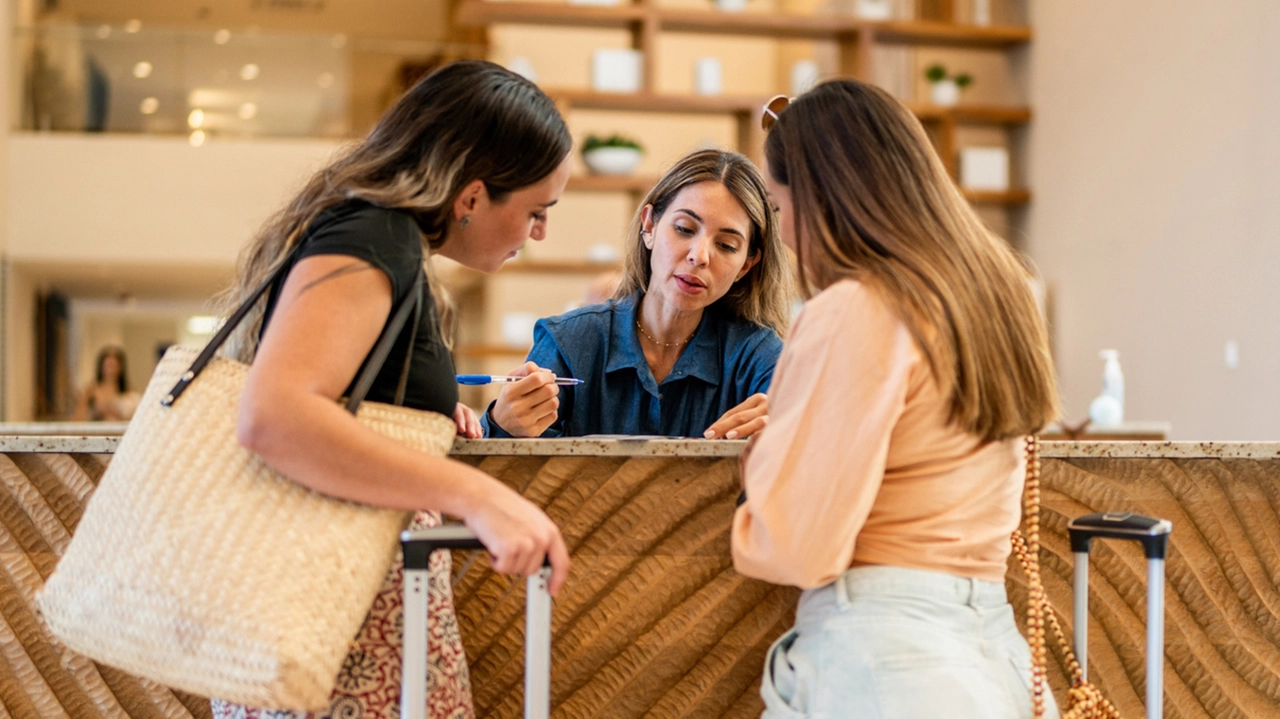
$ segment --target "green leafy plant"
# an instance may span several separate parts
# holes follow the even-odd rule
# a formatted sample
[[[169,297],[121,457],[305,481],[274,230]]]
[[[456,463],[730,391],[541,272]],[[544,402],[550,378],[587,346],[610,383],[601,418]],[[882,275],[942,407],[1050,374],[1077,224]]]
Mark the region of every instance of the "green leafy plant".
[[[594,134],[590,134],[583,140],[582,152],[586,153],[596,149],[612,147],[627,148],[634,149],[642,153],[645,151],[638,141],[620,134],[616,134],[606,137],[602,137]]]
[[[953,76],[949,75],[945,67],[940,64],[934,64],[925,69],[925,75],[926,79],[933,83],[938,83],[950,79],[960,88],[964,88],[972,84],[974,80],[972,76],[968,73],[961,73]]]

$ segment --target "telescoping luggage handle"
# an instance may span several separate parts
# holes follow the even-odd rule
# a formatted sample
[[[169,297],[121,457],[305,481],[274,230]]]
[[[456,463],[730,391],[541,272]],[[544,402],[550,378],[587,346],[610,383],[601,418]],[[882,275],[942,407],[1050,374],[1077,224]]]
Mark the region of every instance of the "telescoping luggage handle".
[[[428,672],[427,663],[428,566],[431,554],[438,549],[465,550],[485,549],[473,532],[459,523],[402,532],[401,539],[404,558],[404,601],[401,712],[402,719],[425,719]],[[525,719],[548,719],[550,707],[551,600],[548,590],[551,572],[548,562],[544,561],[544,568],[527,579],[524,712]]]
[[[1094,538],[1122,539],[1141,542],[1148,563],[1147,592],[1147,648],[1146,706],[1148,719],[1159,719],[1163,714],[1164,596],[1164,566],[1172,524],[1167,520],[1138,515],[1128,512],[1107,512],[1087,515],[1071,520],[1068,529],[1074,560],[1074,650],[1083,676],[1087,678],[1088,586],[1088,565],[1091,543]]]

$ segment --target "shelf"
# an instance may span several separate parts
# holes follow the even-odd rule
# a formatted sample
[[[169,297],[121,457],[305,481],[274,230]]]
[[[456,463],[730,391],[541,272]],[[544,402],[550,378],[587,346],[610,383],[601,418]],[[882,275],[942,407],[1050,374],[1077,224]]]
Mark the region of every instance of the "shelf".
[[[613,271],[618,271],[621,267],[619,263],[613,262],[593,262],[582,260],[522,260],[508,262],[498,271],[505,274],[515,273],[536,274],[584,274],[593,275]]]
[[[1029,27],[1019,26],[982,26],[926,21],[890,21],[881,23],[869,24],[865,27],[874,33],[874,40],[885,43],[933,45],[964,47],[993,48],[997,49],[1029,43],[1033,34]]]
[[[776,13],[729,13],[713,11],[685,10],[661,10],[657,12],[661,30],[666,31],[829,40],[833,40],[845,35],[854,36],[862,26],[849,18],[830,16],[780,14]]]
[[[669,9],[631,4],[605,7],[539,2],[490,2],[486,0],[465,0],[458,7],[456,20],[459,24],[481,26],[496,23],[514,23],[562,26],[629,28],[640,23],[653,22],[659,31],[669,31],[833,40],[864,34],[885,43],[1001,48],[1028,43],[1032,37],[1031,28],[1023,26],[980,26],[928,21],[868,21],[841,15],[797,15],[778,13],[730,13],[714,11]]]
[[[571,177],[566,188],[567,191],[599,192],[622,192],[645,193],[656,184],[660,178],[656,176],[627,176],[588,175]]]
[[[1030,108],[1020,107],[982,106],[962,105],[951,107],[942,107],[934,105],[907,103],[908,108],[923,122],[948,120],[966,124],[996,124],[1011,125],[1028,123],[1033,118]]]
[[[472,358],[489,358],[514,357],[523,358],[527,356],[530,348],[501,345],[477,344],[461,345],[455,352],[461,357]]]
[[[739,113],[753,113],[759,111],[766,98],[753,98],[725,96],[678,96],[647,93],[606,93],[587,91],[545,89],[546,94],[559,104],[563,103],[576,109],[612,110],[638,112],[706,114]]]
[[[494,2],[483,0],[466,0],[458,5],[454,21],[460,25],[483,26],[495,23],[511,23],[556,26],[599,27],[625,28],[650,16],[653,12],[648,8],[637,5],[599,6],[572,5],[565,3]]]
[[[1002,192],[962,189],[963,196],[973,204],[1014,206],[1028,204],[1032,198],[1029,190],[1011,190]]]

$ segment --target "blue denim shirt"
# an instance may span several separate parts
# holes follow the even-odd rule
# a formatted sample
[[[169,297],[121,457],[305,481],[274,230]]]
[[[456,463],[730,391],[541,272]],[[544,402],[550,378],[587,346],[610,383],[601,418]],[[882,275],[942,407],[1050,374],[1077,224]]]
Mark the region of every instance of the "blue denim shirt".
[[[549,437],[613,434],[701,437],[706,429],[729,410],[756,393],[766,392],[783,344],[775,331],[741,319],[727,318],[714,307],[707,310],[691,341],[663,382],[657,384],[646,361],[636,331],[639,293],[627,298],[594,305],[536,322],[533,346],[527,359],[561,376],[583,379],[585,384],[560,388],[559,417],[542,436]],[[486,437],[511,437],[491,418],[492,403],[481,420]]]

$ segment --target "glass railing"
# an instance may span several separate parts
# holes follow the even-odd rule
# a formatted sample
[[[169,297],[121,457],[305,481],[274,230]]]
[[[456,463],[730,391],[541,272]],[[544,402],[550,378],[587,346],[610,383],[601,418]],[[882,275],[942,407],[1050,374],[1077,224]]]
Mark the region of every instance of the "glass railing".
[[[18,74],[15,91],[21,94],[17,129],[48,131],[183,134],[197,145],[213,137],[288,137],[341,138],[365,131],[382,110],[407,84],[434,66],[457,57],[482,57],[483,47],[457,44],[376,40],[335,35],[269,34],[228,30],[204,31],[146,28],[137,23],[118,25],[49,24],[15,29],[14,66]]]

